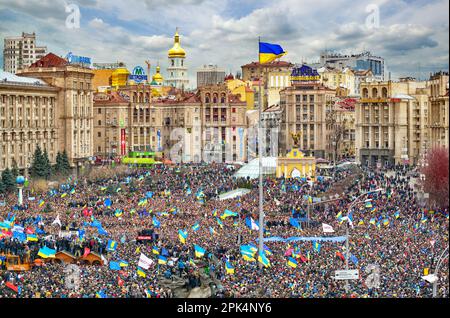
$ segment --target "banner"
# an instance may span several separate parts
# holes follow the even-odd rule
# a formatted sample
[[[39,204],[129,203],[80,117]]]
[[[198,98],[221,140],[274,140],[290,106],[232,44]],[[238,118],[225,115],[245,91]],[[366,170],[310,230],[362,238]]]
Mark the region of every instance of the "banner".
[[[292,237],[286,238],[276,237],[272,237],[264,238],[263,242],[288,242],[307,241],[328,242],[343,242],[347,239],[346,238],[345,236],[341,236],[337,237]]]
[[[121,155],[126,155],[126,129],[121,129]]]
[[[138,266],[144,268],[144,269],[148,269],[153,263],[153,261],[142,253],[141,253],[138,264]]]

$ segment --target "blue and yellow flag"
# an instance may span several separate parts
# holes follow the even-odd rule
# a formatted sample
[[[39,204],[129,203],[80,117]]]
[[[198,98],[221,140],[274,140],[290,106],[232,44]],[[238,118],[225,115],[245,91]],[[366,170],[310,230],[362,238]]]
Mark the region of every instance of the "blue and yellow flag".
[[[261,253],[260,251],[258,258],[258,261],[262,264],[263,264],[264,268],[265,266],[266,268],[271,266],[270,261],[266,256],[265,253]]]
[[[111,251],[112,252],[116,250],[117,248],[117,242],[113,240],[109,240],[107,244],[107,251]]]
[[[294,258],[290,257],[288,259],[287,265],[293,268],[297,268],[298,264],[298,263]]]
[[[36,234],[28,234],[27,237],[27,241],[38,241],[38,238]]]
[[[160,254],[158,247],[154,246],[153,245],[152,252],[153,254],[158,255]]]
[[[318,252],[320,252],[321,245],[318,241],[314,241],[313,246],[314,250]]]
[[[198,221],[197,223],[195,223],[192,227],[192,229],[195,233],[200,227]]]
[[[40,206],[38,207],[42,207],[45,203],[46,202],[42,199],[40,200],[38,205]]]
[[[195,256],[199,258],[203,257],[205,253],[205,249],[204,249],[201,247],[197,245],[194,245],[195,252]]]
[[[219,217],[223,220],[227,217],[231,217],[229,216],[235,217],[233,216],[238,216],[238,213],[236,212],[230,211],[232,210],[225,209],[224,213]]]
[[[187,232],[188,231],[179,230],[178,232],[180,241],[183,245],[184,244],[186,243],[186,239],[188,235]]]
[[[137,271],[138,276],[146,278],[144,277],[146,277],[146,273],[139,267],[138,266]]]
[[[159,256],[158,259],[158,264],[167,264],[167,258],[163,256]]]
[[[225,264],[226,273],[229,274],[233,274],[235,273],[235,269],[234,268],[228,260],[227,260]]]
[[[124,260],[120,260],[119,263],[120,267],[126,267],[130,264],[128,262]]]
[[[116,209],[115,212],[115,216],[117,217],[121,217],[123,214],[123,210],[119,209]]]
[[[260,64],[264,64],[269,63],[287,54],[288,53],[284,51],[280,45],[263,42],[259,42],[259,62]]]
[[[210,227],[209,228],[211,236],[212,235],[216,234],[215,233],[215,232],[214,228]]]

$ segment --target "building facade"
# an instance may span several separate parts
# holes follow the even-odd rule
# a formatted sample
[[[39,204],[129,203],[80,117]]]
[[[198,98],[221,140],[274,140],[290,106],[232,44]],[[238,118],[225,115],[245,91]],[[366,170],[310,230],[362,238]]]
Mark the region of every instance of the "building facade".
[[[226,75],[225,70],[220,68],[216,65],[208,64],[210,65],[205,65],[197,70],[197,88],[199,88],[205,86],[214,85],[218,84],[223,83]]]
[[[416,164],[419,159],[424,144],[428,144],[429,134],[427,127],[428,121],[428,100],[429,90],[426,82],[418,82],[411,78],[406,78],[396,82],[391,81],[385,82],[361,83],[361,98],[355,106],[356,128],[356,141],[355,146],[357,162],[363,165],[375,166],[380,167],[387,164]]]
[[[181,47],[181,43],[177,28],[174,38],[174,45],[168,52],[168,62],[166,84],[170,86],[174,87],[178,89],[187,89],[189,85],[188,74],[188,70],[187,66],[185,62],[186,56],[185,50]]]
[[[68,155],[70,164],[75,167],[81,167],[88,164],[93,153],[93,98],[92,79],[94,75],[91,69],[73,64],[69,64],[67,60],[59,57],[49,52],[45,57],[34,63],[29,67],[18,72],[21,76],[34,77],[42,80],[53,87],[59,88],[55,118],[57,123],[57,128],[58,142],[57,149],[60,151],[66,150]]]
[[[336,91],[325,86],[319,82],[319,76],[317,72],[306,65],[302,65],[301,67],[294,69],[291,78],[291,86],[280,91],[280,106],[282,110],[282,115],[279,148],[282,154],[285,154],[291,150],[293,146],[293,141],[290,134],[300,132],[302,136],[299,141],[299,149],[304,152],[317,158],[331,159],[333,151],[331,142],[332,123],[328,122],[328,114],[332,109],[335,101]]]
[[[51,86],[39,79],[16,76],[14,74],[0,71],[0,112],[0,171],[16,166],[26,174],[31,165],[36,147],[39,146],[44,151],[46,149],[51,163],[55,163],[56,157],[58,150],[58,141],[59,137],[57,126],[57,115],[59,89]]]
[[[11,73],[15,74],[21,69],[27,67],[41,58],[46,55],[47,48],[44,46],[36,46],[36,37],[35,33],[30,34],[22,32],[22,36],[16,37],[7,37],[4,39],[3,62],[3,67],[5,71]]]
[[[439,72],[431,75],[429,83],[430,89],[429,106],[428,123],[430,142],[429,147],[446,147],[448,150],[449,144],[449,129],[448,131],[449,123],[449,74],[445,72]]]

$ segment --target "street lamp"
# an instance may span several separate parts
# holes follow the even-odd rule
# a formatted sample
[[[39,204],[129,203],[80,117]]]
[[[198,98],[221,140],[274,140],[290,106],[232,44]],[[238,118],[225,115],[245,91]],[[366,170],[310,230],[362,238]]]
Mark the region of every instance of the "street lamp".
[[[349,227],[348,216],[352,210],[354,206],[358,203],[360,203],[359,200],[364,196],[370,194],[379,192],[384,190],[381,188],[379,188],[373,191],[370,191],[360,194],[350,205],[348,209],[349,212],[348,212],[346,217],[342,218],[347,221],[346,228],[346,255],[345,257],[346,269],[348,272],[349,266]],[[347,294],[349,290],[349,282],[347,279],[345,289]]]
[[[22,175],[18,176],[17,175],[16,182],[18,190],[18,205],[21,206],[23,205],[23,188],[25,181],[25,180],[24,176],[20,176]]]
[[[433,298],[436,298],[437,296],[437,286],[439,278],[438,277],[438,272],[444,258],[443,258],[446,252],[448,252],[449,246],[446,247],[446,248],[439,258],[437,263],[436,268],[433,274],[435,276],[435,280],[433,283]],[[448,255],[447,256],[448,258]]]

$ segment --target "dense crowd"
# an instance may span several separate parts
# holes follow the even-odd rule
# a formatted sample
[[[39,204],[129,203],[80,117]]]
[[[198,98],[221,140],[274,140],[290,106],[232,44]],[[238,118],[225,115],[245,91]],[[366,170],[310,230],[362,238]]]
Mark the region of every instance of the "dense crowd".
[[[253,219],[258,225],[258,180],[234,178],[235,169],[228,165],[185,165],[148,169],[130,169],[129,173],[106,180],[69,182],[65,187],[42,195],[25,192],[26,209],[18,209],[14,195],[4,198],[6,205],[0,207],[0,221],[10,221],[38,236],[38,241],[19,240],[8,228],[3,229],[0,241],[1,268],[0,281],[0,297],[174,297],[168,281],[183,277],[187,290],[201,286],[201,275],[209,277],[212,282],[213,297],[431,297],[431,284],[422,279],[426,272],[432,273],[440,255],[448,245],[448,211],[423,205],[410,185],[410,178],[407,170],[397,168],[379,172],[355,169],[337,170],[331,178],[322,178],[312,183],[305,179],[290,179],[264,178],[265,243],[270,266],[261,268],[256,255],[254,261],[244,260],[239,247],[250,243],[258,246],[258,231],[250,229],[245,220]],[[44,246],[80,257],[87,249],[102,256],[104,265],[78,264],[80,271],[79,287],[73,290],[67,286],[67,265],[48,259],[27,271],[14,272],[6,270],[5,255],[17,255],[22,262],[31,262],[40,257],[37,252]],[[333,279],[336,270],[344,269],[347,252],[351,257],[349,269],[359,269],[360,279],[350,281],[348,290],[344,281]],[[439,271],[439,297],[449,297],[448,257]],[[345,242],[296,240],[288,242],[278,239],[314,237],[344,237],[348,226],[349,234],[349,251]],[[231,199],[219,200],[219,195],[239,187],[251,188],[250,193]],[[137,266],[141,252],[155,262],[145,270],[145,277],[139,275]],[[136,238],[147,228],[156,232],[155,242],[147,243],[137,242]],[[368,269],[372,263],[379,268],[379,286],[368,284],[371,273]],[[124,261],[129,264],[115,271],[107,264],[112,261]],[[315,199],[337,193],[340,197],[321,204]],[[195,256],[194,243],[207,251],[203,257]],[[335,233],[323,233],[322,222],[333,227]],[[219,218],[226,210],[237,212],[237,216]],[[186,242],[182,243],[179,238],[179,229],[187,232]],[[107,244],[111,241],[117,242],[117,249],[110,251]],[[162,254],[168,259],[167,264],[159,264],[158,259]],[[292,217],[298,218],[300,226],[292,226]],[[296,268],[288,264],[288,259],[296,259]],[[103,232],[91,224],[100,222]],[[351,213],[351,222],[342,218]],[[227,271],[226,263],[233,268],[234,272]],[[153,254],[155,248],[161,255]],[[198,229],[192,229],[198,222]]]

